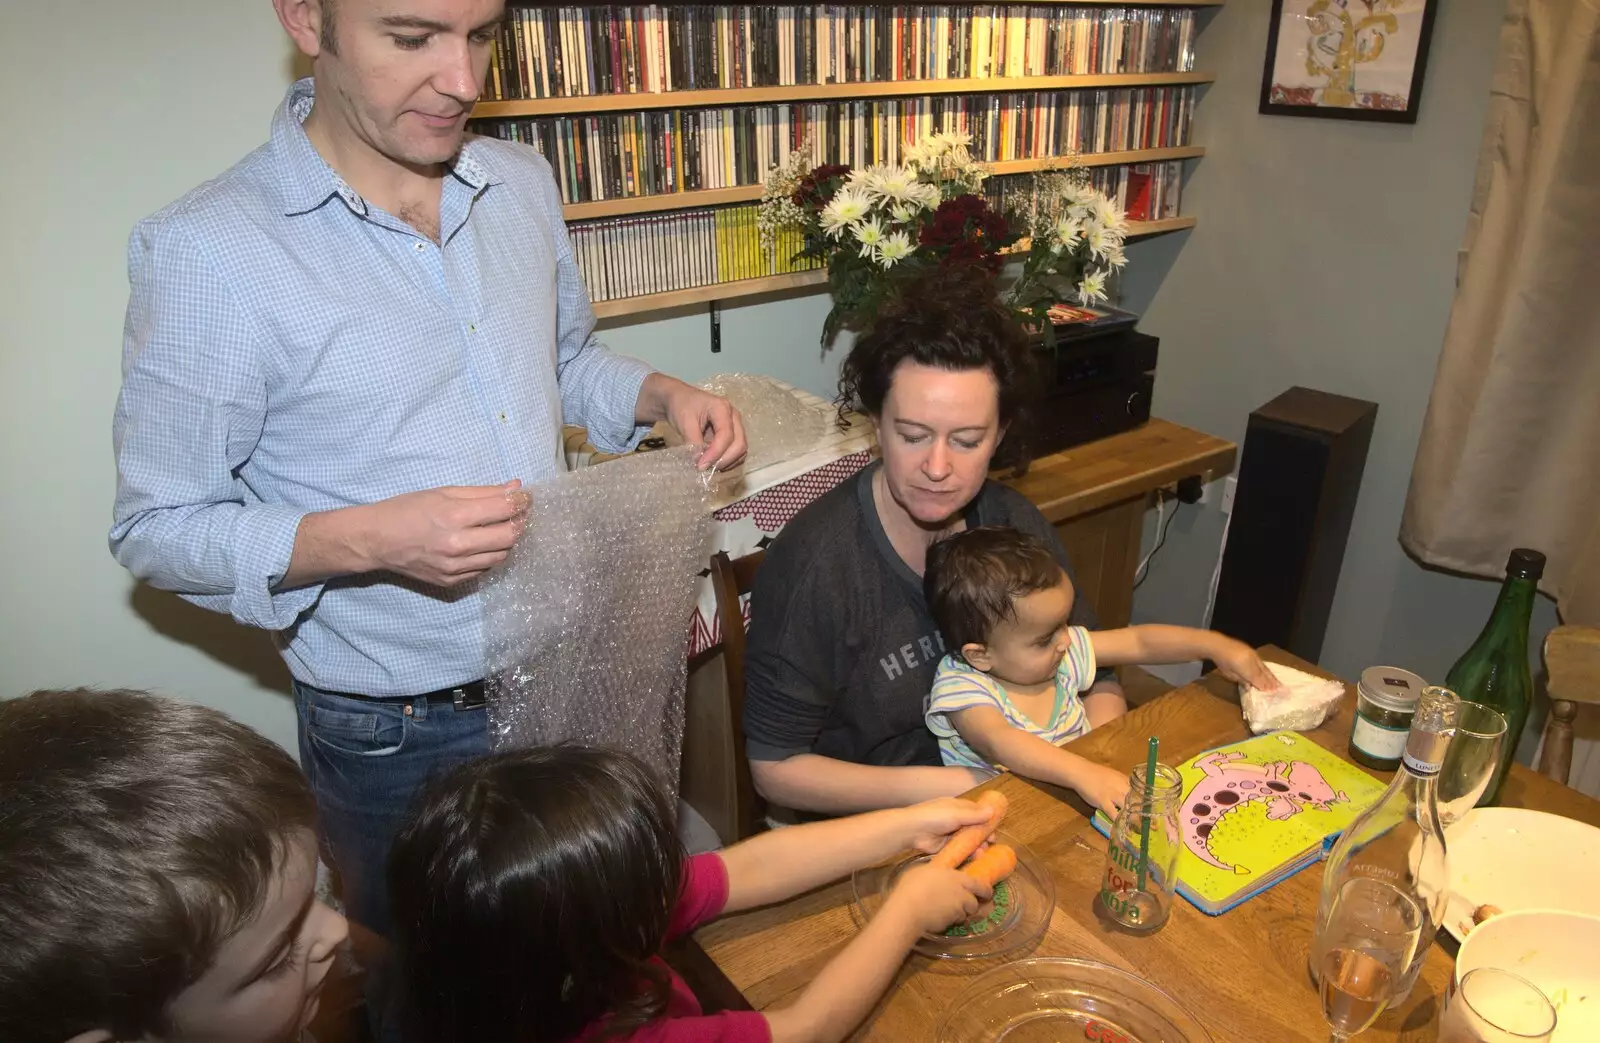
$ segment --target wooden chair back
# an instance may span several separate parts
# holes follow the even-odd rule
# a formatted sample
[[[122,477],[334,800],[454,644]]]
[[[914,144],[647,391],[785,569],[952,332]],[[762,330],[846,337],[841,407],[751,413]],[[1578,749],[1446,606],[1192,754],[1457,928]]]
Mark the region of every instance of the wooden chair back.
[[[1600,704],[1600,628],[1565,625],[1552,629],[1547,636],[1544,647],[1551,707],[1544,731],[1538,771],[1564,785],[1568,785],[1573,745],[1573,722],[1580,704]]]
[[[764,551],[758,551],[733,560],[724,552],[719,552],[711,558],[711,574],[722,641],[721,647],[725,673],[732,747],[730,752],[733,768],[733,815],[737,836],[722,838],[726,844],[749,837],[764,828],[765,806],[753,786],[746,754],[742,724],[744,716],[746,632],[740,597],[750,592],[756,573],[764,558]]]

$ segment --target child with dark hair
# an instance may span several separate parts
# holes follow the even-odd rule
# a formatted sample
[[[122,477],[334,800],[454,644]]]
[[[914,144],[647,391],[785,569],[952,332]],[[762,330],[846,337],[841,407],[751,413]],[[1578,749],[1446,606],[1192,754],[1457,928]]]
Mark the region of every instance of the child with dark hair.
[[[0,1039],[8,1043],[279,1043],[296,1039],[316,1012],[318,993],[347,934],[344,918],[315,899],[316,854],[313,799],[302,773],[282,748],[215,710],[132,692],[50,691],[0,703]]]
[[[925,709],[926,724],[938,739],[944,764],[991,771],[1001,764],[1013,772],[1076,790],[1088,803],[1113,813],[1127,790],[1127,776],[1060,747],[1091,728],[1078,696],[1092,684],[1097,668],[1118,665],[1172,663],[1211,658],[1225,677],[1269,690],[1279,685],[1254,649],[1214,631],[1167,625],[1141,625],[1112,630],[1092,630],[1068,624],[1075,599],[1073,584],[1053,554],[1035,537],[1010,528],[980,527],[952,534],[929,547],[924,578],[925,595],[948,650],[939,665]]]
[[[990,821],[991,809],[956,798],[765,833],[718,852],[684,858],[676,833],[673,808],[648,767],[625,753],[566,745],[497,754],[462,765],[430,784],[390,852],[389,883],[410,1043],[554,1043],[575,1040],[833,1042],[844,1038],[879,999],[916,939],[974,913],[990,889],[965,872],[922,865],[905,873],[878,914],[787,1008],[704,1015],[687,986],[658,958],[662,945],[725,913],[779,901],[911,847],[936,851],[952,831]]]

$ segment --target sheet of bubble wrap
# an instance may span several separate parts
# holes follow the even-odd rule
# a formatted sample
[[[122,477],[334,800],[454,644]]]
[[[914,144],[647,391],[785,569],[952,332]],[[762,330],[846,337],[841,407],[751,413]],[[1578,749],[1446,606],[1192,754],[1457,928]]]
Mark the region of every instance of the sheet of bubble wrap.
[[[741,414],[749,448],[743,469],[746,475],[770,464],[790,459],[814,449],[819,439],[829,432],[838,417],[834,409],[825,406],[818,408],[801,400],[791,389],[769,377],[752,374],[720,374],[710,378],[701,385],[704,389],[727,398]]]
[[[527,528],[504,566],[490,575],[484,587],[490,734],[496,750],[570,740],[628,750],[658,769],[668,792],[676,793],[684,723],[685,647],[700,573],[707,565],[711,543],[708,486],[694,466],[694,450],[683,447],[634,455],[572,472],[532,488]]]

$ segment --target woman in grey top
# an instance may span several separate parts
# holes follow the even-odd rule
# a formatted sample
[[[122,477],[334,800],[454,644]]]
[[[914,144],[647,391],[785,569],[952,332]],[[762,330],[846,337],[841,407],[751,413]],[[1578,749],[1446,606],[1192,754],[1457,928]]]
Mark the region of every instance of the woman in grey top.
[[[1067,557],[1052,526],[1023,495],[987,478],[992,464],[1004,465],[1018,448],[1013,426],[1034,383],[1026,338],[995,296],[992,279],[982,271],[959,269],[930,275],[886,308],[854,345],[840,372],[840,400],[874,418],[882,458],[800,512],[771,545],[752,591],[744,727],[755,788],[774,804],[806,812],[843,814],[960,793],[980,781],[968,769],[941,766],[936,742],[924,725],[923,704],[944,648],[923,596],[921,579],[927,547],[944,535],[975,525],[1009,525],[1044,539],[1070,574]],[[1127,711],[1120,687],[1107,670],[1082,700],[1094,726]],[[1071,622],[1091,629],[1097,625],[1092,608],[1079,598]]]

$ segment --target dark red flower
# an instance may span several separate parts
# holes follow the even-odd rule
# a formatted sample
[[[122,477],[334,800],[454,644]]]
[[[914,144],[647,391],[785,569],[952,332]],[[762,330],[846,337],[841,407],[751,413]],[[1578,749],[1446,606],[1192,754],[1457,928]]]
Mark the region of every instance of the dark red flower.
[[[997,251],[1013,243],[1016,237],[1003,217],[991,209],[983,198],[970,194],[956,197],[941,203],[919,235],[921,245],[949,251],[943,263],[947,265],[969,263],[978,264],[991,271],[998,271],[1004,263]]]
[[[984,255],[984,250],[976,242],[964,241],[954,245],[946,256],[944,262],[945,266],[952,267],[960,264],[980,261]]]
[[[815,168],[800,181],[791,197],[792,201],[795,205],[807,208],[819,209],[826,205],[836,191],[838,186],[835,182],[848,174],[850,167],[838,164],[825,164]]]
[[[1003,266],[1003,258],[998,254],[973,241],[958,242],[941,261],[941,266],[947,268],[969,265],[981,268],[991,273],[998,273]]]
[[[918,239],[923,246],[948,247],[967,238],[968,223],[983,206],[983,200],[969,194],[942,201],[934,212],[932,219],[923,228]]]

